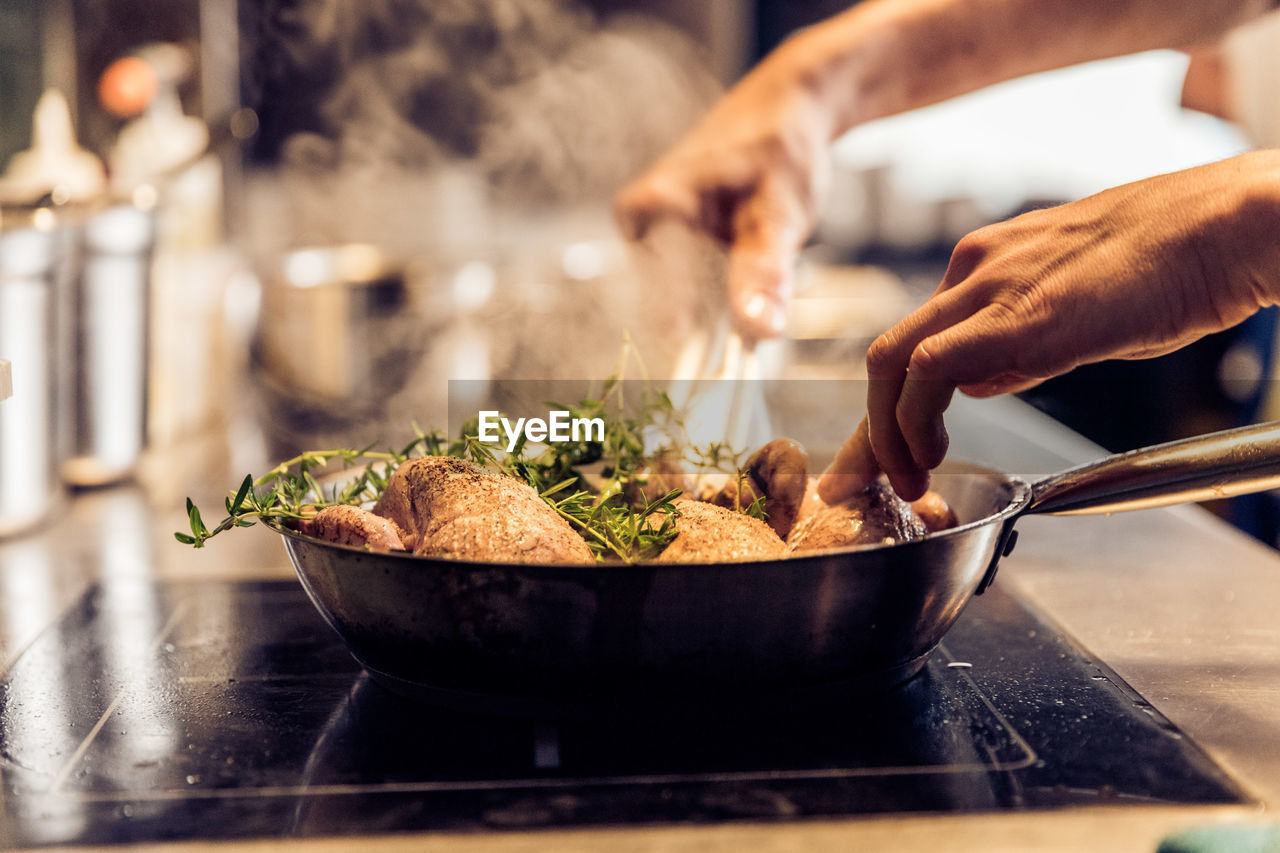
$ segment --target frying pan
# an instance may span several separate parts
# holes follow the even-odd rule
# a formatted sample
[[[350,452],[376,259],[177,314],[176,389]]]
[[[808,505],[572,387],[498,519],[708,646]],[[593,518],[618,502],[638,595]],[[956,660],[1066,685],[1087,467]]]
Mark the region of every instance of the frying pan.
[[[555,715],[594,713],[603,706],[646,712],[728,707],[766,711],[841,694],[881,691],[915,676],[971,597],[984,591],[1016,540],[1014,525],[1023,515],[1107,513],[1250,493],[1280,486],[1280,422],[1271,422],[1114,455],[1031,483],[1019,477],[971,465],[947,463],[934,476],[934,487],[956,510],[961,525],[911,542],[815,552],[782,559],[734,563],[542,564],[489,563],[370,552],[320,541],[277,525],[302,585],[320,612],[374,679],[398,693],[427,702],[493,713]]]

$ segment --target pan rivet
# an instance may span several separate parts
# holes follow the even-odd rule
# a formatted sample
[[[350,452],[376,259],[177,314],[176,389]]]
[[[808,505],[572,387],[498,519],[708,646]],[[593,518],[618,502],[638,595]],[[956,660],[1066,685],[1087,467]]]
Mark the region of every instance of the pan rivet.
[[[1014,549],[1018,539],[1018,531],[1014,530],[1009,532],[1009,535],[1002,551],[1002,557],[1008,557]]]

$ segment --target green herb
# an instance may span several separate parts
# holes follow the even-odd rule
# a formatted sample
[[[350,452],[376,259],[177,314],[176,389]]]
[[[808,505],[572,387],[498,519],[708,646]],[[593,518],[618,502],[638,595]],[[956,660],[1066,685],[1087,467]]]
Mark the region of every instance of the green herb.
[[[565,498],[552,500],[558,489],[539,493],[555,510],[578,530],[599,560],[603,561],[613,557],[627,562],[652,559],[658,556],[677,534],[675,519],[680,513],[673,503],[682,492],[676,488],[655,501],[647,502],[637,511],[616,495],[603,501],[585,491],[577,491]],[[658,516],[665,516],[658,522]]]
[[[421,435],[402,453],[357,450],[309,451],[280,464],[256,480],[247,474],[236,492],[225,500],[226,517],[212,529],[207,528],[197,507],[189,497],[186,504],[191,533],[175,532],[175,537],[179,542],[199,548],[210,538],[234,527],[250,527],[259,519],[301,519],[326,506],[342,504],[360,505],[377,499],[385,488],[391,473],[427,436]],[[326,490],[315,476],[316,470],[326,467],[332,460],[339,460],[345,470],[361,462],[366,466],[355,476]]]
[[[676,535],[675,519],[680,514],[674,503],[681,491],[674,488],[656,500],[645,500],[640,489],[653,458],[679,459],[702,470],[736,471],[740,455],[721,443],[695,448],[685,440],[683,420],[667,394],[645,386],[635,401],[624,400],[624,383],[613,378],[604,382],[599,393],[571,405],[548,403],[576,418],[603,418],[605,425],[603,440],[558,442],[532,450],[521,437],[510,454],[479,440],[477,420],[466,422],[455,439],[414,427],[416,438],[399,451],[374,452],[371,448],[307,452],[280,464],[258,479],[247,476],[225,502],[226,516],[210,529],[191,500],[186,501],[190,532],[175,532],[177,541],[199,548],[210,538],[234,527],[249,527],[259,520],[294,520],[307,518],[323,507],[342,504],[368,506],[379,499],[396,467],[414,456],[453,456],[504,472],[528,484],[580,533],[599,560],[646,560],[656,557]],[[362,468],[328,486],[320,475],[336,463],[343,470]],[[738,510],[763,519],[762,498]],[[589,482],[583,468],[598,465],[599,473]]]

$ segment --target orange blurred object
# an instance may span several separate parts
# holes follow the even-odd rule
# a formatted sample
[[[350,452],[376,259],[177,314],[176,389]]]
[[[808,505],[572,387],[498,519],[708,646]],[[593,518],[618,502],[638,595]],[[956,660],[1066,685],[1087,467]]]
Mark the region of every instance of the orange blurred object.
[[[98,91],[100,101],[107,111],[120,118],[128,118],[141,114],[153,100],[158,90],[158,79],[155,71],[148,62],[135,56],[127,56],[119,59],[110,64],[100,77]]]

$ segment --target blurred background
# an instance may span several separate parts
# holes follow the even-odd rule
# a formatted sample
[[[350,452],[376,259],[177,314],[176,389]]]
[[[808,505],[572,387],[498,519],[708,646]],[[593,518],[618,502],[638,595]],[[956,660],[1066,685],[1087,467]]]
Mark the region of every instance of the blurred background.
[[[713,310],[714,294],[688,287],[696,271],[654,273],[616,238],[607,208],[612,193],[688,128],[726,86],[786,35],[848,4],[739,0],[4,0],[0,19],[0,356],[13,362],[15,395],[0,410],[0,520],[15,530],[38,519],[62,492],[139,478],[158,505],[202,489],[220,496],[228,480],[210,472],[255,470],[306,447],[400,443],[413,424],[446,423],[449,380],[597,378],[614,372],[623,335],[630,335],[653,376],[664,376],[688,332]],[[774,377],[858,380],[867,342],[933,291],[956,238],[983,224],[1131,180],[1280,142],[1280,110],[1270,101],[1277,27],[1269,20],[1192,54],[1156,52],[1036,76],[855,130],[833,146],[833,188],[805,265],[787,336],[764,359]],[[1267,311],[1250,323],[1159,360],[1095,365],[1027,393],[1028,401],[1114,451],[1270,416],[1274,316]],[[1215,507],[1261,539],[1276,543],[1275,499],[1267,495]]]

